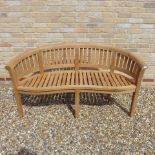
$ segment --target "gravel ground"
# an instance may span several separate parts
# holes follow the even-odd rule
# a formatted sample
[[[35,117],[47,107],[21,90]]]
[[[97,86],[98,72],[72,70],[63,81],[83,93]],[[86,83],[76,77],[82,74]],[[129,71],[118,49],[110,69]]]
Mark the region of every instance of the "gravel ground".
[[[131,95],[113,95],[109,102],[106,100],[106,96],[99,94],[81,94],[81,107],[80,118],[74,119],[72,107],[74,104],[74,94],[68,94],[50,95],[39,97],[27,96],[23,96],[25,116],[22,120],[19,118],[16,105],[11,86],[10,85],[0,84],[0,141],[0,155],[52,155],[54,154],[59,155],[63,154],[76,155],[76,154],[83,155],[95,154],[100,155],[100,154],[119,155],[128,155],[130,154],[135,155],[142,154],[151,155],[155,154],[155,88],[142,88],[139,99],[137,114],[133,117],[129,117],[128,113],[131,100]]]

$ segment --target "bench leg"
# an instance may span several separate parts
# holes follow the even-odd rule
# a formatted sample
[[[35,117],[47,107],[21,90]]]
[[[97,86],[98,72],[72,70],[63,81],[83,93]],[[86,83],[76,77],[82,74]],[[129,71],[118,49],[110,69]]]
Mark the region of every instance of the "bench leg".
[[[21,118],[24,116],[23,109],[22,105],[21,94],[16,91],[15,94],[15,96],[18,108],[18,111]]]
[[[78,118],[79,117],[80,107],[80,94],[79,90],[76,90],[75,93],[75,117]]]
[[[132,116],[133,116],[133,115],[136,111],[137,102],[138,98],[139,90],[138,92],[134,92],[132,97],[132,101],[130,109],[130,111],[129,115]]]

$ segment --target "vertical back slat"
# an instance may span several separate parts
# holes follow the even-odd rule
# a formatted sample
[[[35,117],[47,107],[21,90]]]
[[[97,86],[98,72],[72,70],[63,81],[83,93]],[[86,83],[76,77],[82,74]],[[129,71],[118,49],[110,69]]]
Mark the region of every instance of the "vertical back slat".
[[[87,48],[88,56],[88,64],[91,64],[91,49],[89,48]]]
[[[117,53],[116,63],[116,67],[119,67],[120,57],[121,57],[120,53]]]
[[[87,55],[87,49],[86,48],[83,49],[84,51],[83,50],[84,54],[84,63],[85,63],[89,62],[87,61],[87,57],[88,53]]]
[[[54,64],[54,51],[55,50],[51,49],[51,64]]]
[[[66,64],[66,48],[63,48],[63,64]]]
[[[112,52],[109,50],[107,50],[107,66],[109,67],[111,63]]]
[[[38,60],[40,73],[43,73],[44,71],[43,64],[42,51],[39,51],[38,54]]]
[[[96,60],[95,64],[99,64],[99,49],[97,47],[95,51],[96,51]]]
[[[84,56],[83,52],[84,54],[83,49],[84,48],[79,48],[80,50],[80,63],[83,63]]]
[[[71,64],[74,64],[75,54],[75,48],[71,48]]]
[[[104,66],[107,66],[107,50],[104,50],[104,62],[103,60]]]
[[[103,49],[100,49],[100,53],[99,64],[103,64]]]
[[[95,48],[91,48],[91,56],[92,54],[91,59],[91,63],[94,64],[95,64]]]
[[[56,49],[54,50],[55,56],[55,63],[58,64],[58,49]]]
[[[71,55],[70,54],[70,48],[65,49],[67,50],[67,64],[70,64]]]

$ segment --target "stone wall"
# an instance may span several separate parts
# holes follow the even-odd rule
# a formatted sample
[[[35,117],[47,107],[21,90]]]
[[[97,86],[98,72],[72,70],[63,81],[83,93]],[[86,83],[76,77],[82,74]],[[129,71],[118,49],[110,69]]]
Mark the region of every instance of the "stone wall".
[[[146,81],[155,81],[155,0],[129,0],[131,1],[123,0],[0,0],[0,78],[8,77],[8,73],[4,70],[5,63],[13,57],[18,54],[32,48],[56,42],[96,42],[123,48],[128,49],[129,51],[134,53],[143,59],[149,67],[145,74]]]

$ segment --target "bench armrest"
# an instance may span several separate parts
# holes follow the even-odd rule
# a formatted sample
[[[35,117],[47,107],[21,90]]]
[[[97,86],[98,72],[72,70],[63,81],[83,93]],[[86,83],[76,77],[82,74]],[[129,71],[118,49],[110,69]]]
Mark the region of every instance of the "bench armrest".
[[[6,64],[5,69],[8,70],[9,73],[11,78],[14,89],[16,89],[17,85],[17,76],[16,76],[14,68],[12,64],[12,61],[10,61],[10,62]]]
[[[138,89],[139,88],[141,84],[145,70],[149,67],[144,63],[143,63],[139,72],[139,74],[136,79],[136,84]]]

